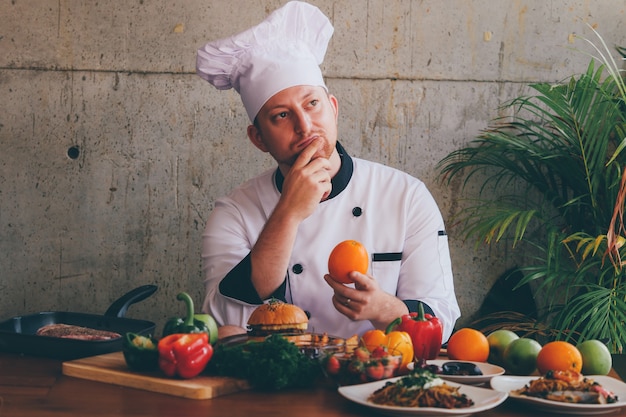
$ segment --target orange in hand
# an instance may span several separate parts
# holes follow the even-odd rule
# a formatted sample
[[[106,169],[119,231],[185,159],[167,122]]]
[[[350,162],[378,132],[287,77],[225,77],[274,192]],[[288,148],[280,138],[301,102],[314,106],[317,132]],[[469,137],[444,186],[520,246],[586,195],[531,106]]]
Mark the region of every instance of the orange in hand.
[[[346,284],[353,282],[347,275],[352,271],[357,271],[364,274],[368,271],[369,257],[366,249],[361,243],[354,240],[346,240],[338,244],[332,251],[329,257],[328,264],[329,275],[334,279],[339,282]]]

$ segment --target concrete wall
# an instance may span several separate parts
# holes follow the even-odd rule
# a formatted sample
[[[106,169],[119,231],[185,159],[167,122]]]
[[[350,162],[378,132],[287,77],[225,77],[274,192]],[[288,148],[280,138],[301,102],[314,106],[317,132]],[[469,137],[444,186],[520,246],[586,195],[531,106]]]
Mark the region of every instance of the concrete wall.
[[[139,284],[156,283],[160,292],[130,309],[128,316],[156,321],[160,327],[168,316],[185,314],[175,295],[182,290],[190,292],[199,304],[203,295],[200,253],[201,233],[216,198],[273,163],[246,140],[246,115],[235,92],[218,92],[195,75],[195,50],[208,40],[224,37],[255,24],[285,1],[273,0],[112,0],[104,1],[54,0],[4,0],[0,1],[0,299],[0,319],[41,310],[63,310],[102,313],[115,298]],[[595,26],[609,44],[626,45],[624,2],[616,0],[510,0],[314,0],[336,26],[323,68],[330,88],[340,100],[340,139],[354,156],[376,160],[407,171],[427,182],[447,219],[460,207],[457,183],[447,187],[438,182],[434,164],[450,152],[470,140],[497,115],[499,104],[527,90],[529,81],[556,81],[585,70],[590,58],[576,49],[591,50],[574,35],[593,37],[585,22]],[[459,231],[449,227],[457,290],[463,314],[460,325],[468,322],[496,278],[513,262],[506,247],[495,253],[462,241]]]

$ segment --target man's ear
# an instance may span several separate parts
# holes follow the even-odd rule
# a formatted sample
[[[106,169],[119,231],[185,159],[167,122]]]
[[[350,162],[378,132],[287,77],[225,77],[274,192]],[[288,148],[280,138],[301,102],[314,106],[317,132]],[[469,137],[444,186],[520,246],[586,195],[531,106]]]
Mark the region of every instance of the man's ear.
[[[330,94],[329,93],[328,97],[331,104],[334,110],[335,116],[335,121],[339,120],[338,119],[338,111],[339,113],[338,105],[338,101],[336,97],[334,95]]]
[[[263,152],[268,152],[268,150],[263,142],[261,134],[259,130],[255,125],[252,124],[248,126],[247,130],[247,134],[249,139],[257,148]]]

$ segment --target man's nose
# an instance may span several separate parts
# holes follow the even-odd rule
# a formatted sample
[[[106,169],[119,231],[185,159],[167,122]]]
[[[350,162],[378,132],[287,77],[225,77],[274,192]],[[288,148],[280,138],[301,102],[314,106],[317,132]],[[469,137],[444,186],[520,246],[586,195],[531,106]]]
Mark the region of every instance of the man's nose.
[[[307,133],[310,129],[312,124],[309,116],[305,111],[299,110],[301,111],[294,112],[294,118],[295,130],[300,133]]]

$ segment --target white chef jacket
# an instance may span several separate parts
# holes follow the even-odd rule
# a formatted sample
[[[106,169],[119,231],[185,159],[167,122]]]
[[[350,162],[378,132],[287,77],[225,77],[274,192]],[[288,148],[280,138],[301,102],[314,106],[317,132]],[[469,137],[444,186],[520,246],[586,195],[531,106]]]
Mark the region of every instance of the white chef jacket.
[[[436,203],[423,182],[401,171],[377,163],[350,157],[338,143],[342,164],[340,171],[333,179],[333,191],[330,198],[320,203],[314,212],[300,224],[283,286],[276,292],[276,297],[299,306],[310,315],[308,331],[346,338],[373,328],[370,320],[354,321],[339,313],[332,304],[333,291],[322,278],[328,271],[328,257],[335,245],[344,240],[352,239],[362,243],[370,255],[369,275],[373,276],[383,290],[404,300],[411,309],[410,300],[420,300],[442,321],[444,329],[443,341],[447,341],[460,314],[454,290],[452,268],[443,219]],[[279,200],[282,177],[278,169],[271,169],[247,182],[216,202],[203,235],[202,259],[206,296],[202,310],[212,315],[218,323],[246,327],[249,315],[261,302],[250,280],[249,254],[271,213]]]

